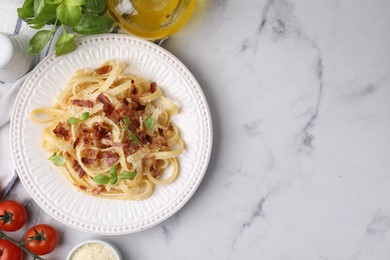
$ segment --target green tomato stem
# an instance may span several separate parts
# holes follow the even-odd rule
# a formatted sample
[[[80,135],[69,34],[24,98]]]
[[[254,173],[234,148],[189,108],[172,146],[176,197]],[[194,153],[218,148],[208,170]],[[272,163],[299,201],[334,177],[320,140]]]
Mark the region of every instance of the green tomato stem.
[[[36,259],[39,260],[44,260],[44,259],[32,252],[24,246],[24,243],[19,243],[11,238],[1,231],[0,232],[0,239],[4,239],[3,238],[16,245],[24,251],[33,257],[34,260]]]

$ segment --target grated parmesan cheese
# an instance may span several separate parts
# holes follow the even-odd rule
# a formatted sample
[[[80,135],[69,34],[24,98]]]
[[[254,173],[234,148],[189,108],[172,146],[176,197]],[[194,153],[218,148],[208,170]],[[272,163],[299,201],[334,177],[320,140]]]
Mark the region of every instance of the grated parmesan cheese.
[[[102,244],[98,243],[89,243],[82,246],[75,251],[72,255],[70,259],[71,260],[118,260],[118,259],[112,250],[108,247]]]

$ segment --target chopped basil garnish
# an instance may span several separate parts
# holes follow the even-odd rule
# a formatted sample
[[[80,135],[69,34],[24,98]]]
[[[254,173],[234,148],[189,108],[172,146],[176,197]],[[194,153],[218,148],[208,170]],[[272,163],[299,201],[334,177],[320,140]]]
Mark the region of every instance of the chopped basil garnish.
[[[110,179],[111,178],[105,175],[97,175],[99,176],[95,176],[93,179],[93,181],[99,184],[103,184],[104,185],[109,183]]]
[[[122,179],[126,179],[133,178],[135,177],[137,173],[135,172],[125,171],[121,173],[120,172],[119,178]]]
[[[62,156],[56,154],[58,153],[55,153],[49,158],[48,159],[53,162],[54,165],[59,166],[63,166],[65,163],[65,158]]]
[[[125,124],[126,127],[124,128],[127,130],[129,130],[130,126],[130,119],[128,117],[124,117],[123,120]]]
[[[114,177],[115,176],[117,176],[117,171],[116,166],[112,166],[109,171],[110,175]]]
[[[130,136],[137,146],[138,144],[139,146],[139,141],[136,135],[131,131],[130,132]]]
[[[89,112],[85,112],[80,116],[80,120],[83,121],[84,121],[89,118],[90,113]]]
[[[155,121],[154,119],[149,116],[149,118],[148,116],[145,120],[145,124],[148,129],[152,129],[154,125]]]
[[[51,157],[47,158],[50,160],[56,156],[57,154],[58,153],[54,152]]]
[[[112,176],[109,181],[111,185],[112,183],[112,185],[116,184],[117,180],[117,176]]]
[[[68,119],[67,122],[73,125],[76,125],[79,121],[77,118],[73,117],[72,117]]]

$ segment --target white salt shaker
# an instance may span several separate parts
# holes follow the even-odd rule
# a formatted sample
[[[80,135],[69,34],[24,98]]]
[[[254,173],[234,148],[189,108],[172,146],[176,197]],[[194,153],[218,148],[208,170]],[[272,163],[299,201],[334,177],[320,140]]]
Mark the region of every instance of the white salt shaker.
[[[7,82],[12,82],[16,80],[24,75],[36,64],[37,60],[37,55],[34,55],[27,53],[27,49],[29,40],[28,38],[22,35],[11,35],[0,32],[0,81]]]

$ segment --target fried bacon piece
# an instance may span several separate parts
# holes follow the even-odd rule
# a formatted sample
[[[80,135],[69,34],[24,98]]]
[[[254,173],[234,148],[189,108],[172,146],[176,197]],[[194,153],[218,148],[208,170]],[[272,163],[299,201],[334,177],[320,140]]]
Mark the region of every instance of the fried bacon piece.
[[[72,166],[72,168],[76,171],[74,172],[78,173],[79,178],[82,178],[84,176],[85,172],[82,168],[80,164],[79,164],[77,160],[74,160]]]
[[[92,127],[93,131],[89,135],[95,146],[101,148],[106,148],[112,145],[112,135],[110,126],[106,123],[102,122],[104,123],[94,123]]]
[[[86,149],[84,150],[83,151],[83,156],[81,160],[85,165],[90,166],[94,165],[93,166],[98,168],[103,167],[109,167],[113,165],[119,160],[119,156],[116,152],[106,151],[102,151],[91,149]]]
[[[73,101],[72,99],[72,104],[76,106],[83,107],[93,108],[94,103],[90,100],[86,100],[74,99]]]
[[[102,159],[104,159],[104,163],[105,161],[108,167],[109,167],[113,165],[119,160],[119,155],[115,152],[105,151],[101,153],[102,155]]]
[[[151,143],[150,146],[151,149],[160,149],[162,147],[168,147],[167,137],[163,136],[157,136],[153,138]]]
[[[103,185],[99,185],[98,187],[93,189],[92,192],[93,195],[97,195],[101,193],[103,190],[104,192],[105,187]]]
[[[142,162],[144,169],[147,169],[152,175],[152,176],[156,178],[157,177],[161,176],[161,171],[158,166],[158,162],[154,156],[148,158],[144,158],[143,157]]]
[[[127,105],[129,104],[126,99],[123,100],[127,102],[122,104],[117,108],[116,112],[117,111],[118,113],[122,118],[128,116],[130,114],[131,108]]]
[[[60,122],[58,124],[53,130],[54,133],[58,138],[63,139],[66,141],[69,141],[70,137],[70,125],[68,123]]]
[[[103,105],[103,111],[107,117],[108,116],[109,116],[115,109],[113,105],[110,100],[109,100],[107,96],[106,96],[102,93],[97,96],[97,101],[101,102]]]
[[[96,74],[101,75],[105,74],[111,71],[112,69],[112,65],[107,65],[103,66],[99,68],[95,69]]]
[[[126,157],[136,152],[139,148],[139,146],[137,146],[130,136],[129,132],[125,130],[123,138],[121,143],[114,143],[113,145],[118,147],[122,147],[124,152],[125,156]]]
[[[97,97],[97,101],[101,102],[103,105],[103,111],[107,117],[119,123],[128,112],[127,107],[125,104],[123,104],[116,110],[110,100],[102,93]]]
[[[146,106],[145,106],[140,103],[140,99],[139,96],[135,95],[131,95],[131,100],[137,105],[136,110],[140,111],[144,110]]]
[[[157,90],[157,83],[156,82],[152,82],[150,85],[150,92],[153,93]]]
[[[65,154],[64,155],[67,161],[71,161],[73,162],[71,166],[72,166],[73,170],[77,173],[80,178],[82,178],[84,176],[85,172],[82,168],[80,164],[79,165],[78,161],[73,158],[70,154],[71,153],[65,152]]]

